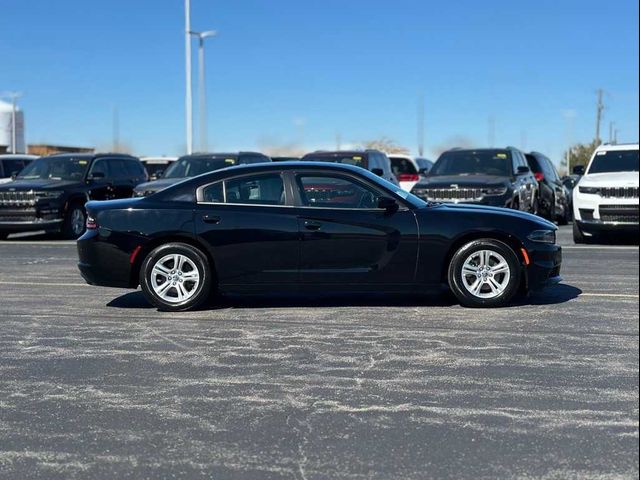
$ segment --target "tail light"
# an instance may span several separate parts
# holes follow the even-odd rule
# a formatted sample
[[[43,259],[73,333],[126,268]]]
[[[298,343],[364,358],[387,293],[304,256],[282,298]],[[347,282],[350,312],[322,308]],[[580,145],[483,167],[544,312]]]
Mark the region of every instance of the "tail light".
[[[419,181],[419,175],[417,174],[399,174],[397,177],[398,181],[402,182]]]
[[[86,229],[89,230],[97,229],[98,227],[97,221],[96,221],[94,217],[90,216],[87,216],[86,221]]]
[[[543,173],[541,172],[539,172],[534,174],[536,180],[539,181],[543,181],[545,177]]]

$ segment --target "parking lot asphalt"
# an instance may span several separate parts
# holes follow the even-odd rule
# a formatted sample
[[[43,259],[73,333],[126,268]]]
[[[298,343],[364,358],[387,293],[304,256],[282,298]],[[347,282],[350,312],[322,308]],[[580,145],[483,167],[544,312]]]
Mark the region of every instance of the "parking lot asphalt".
[[[326,479],[511,478],[638,478],[638,444],[638,245],[572,246],[570,228],[562,227],[558,238],[564,245],[563,283],[508,308],[488,310],[462,309],[450,297],[264,298],[225,298],[215,308],[179,314],[160,313],[147,305],[139,292],[85,286],[77,271],[75,243],[30,237],[0,244],[0,478],[256,478]]]

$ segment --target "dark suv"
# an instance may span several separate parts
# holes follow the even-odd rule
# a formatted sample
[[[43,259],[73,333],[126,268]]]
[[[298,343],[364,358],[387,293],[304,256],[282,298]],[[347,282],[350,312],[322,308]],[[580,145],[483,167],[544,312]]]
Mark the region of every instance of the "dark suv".
[[[398,186],[399,182],[393,173],[390,161],[386,154],[378,150],[368,149],[370,150],[356,151],[316,151],[305,155],[301,160],[304,161],[311,161],[341,163],[362,167]]]
[[[261,153],[255,152],[240,152],[236,153],[197,153],[183,156],[169,166],[164,172],[160,179],[138,185],[134,192],[134,196],[141,197],[150,195],[167,187],[185,179],[231,166],[235,165],[271,162],[271,158]]]
[[[537,214],[538,205],[537,182],[527,163],[524,154],[516,148],[508,147],[501,149],[455,149],[444,152],[439,158],[427,175],[414,186],[411,193],[429,201],[456,203],[472,203],[516,209]]]
[[[561,225],[566,225],[570,219],[570,204],[565,187],[555,167],[549,158],[538,152],[532,152],[526,155],[527,161],[539,185],[539,214],[551,221],[557,221]]]
[[[20,172],[15,181],[0,185],[0,238],[6,238],[10,233],[41,230],[62,233],[65,238],[74,239],[82,235],[85,229],[85,203],[90,200],[104,200],[131,197],[134,187],[139,183],[147,179],[146,171],[137,157],[120,154],[60,154],[37,159],[29,164]]]
[[[24,167],[34,160],[38,158],[37,156],[22,154],[0,154],[0,183],[3,183],[12,179],[13,176],[18,174]]]

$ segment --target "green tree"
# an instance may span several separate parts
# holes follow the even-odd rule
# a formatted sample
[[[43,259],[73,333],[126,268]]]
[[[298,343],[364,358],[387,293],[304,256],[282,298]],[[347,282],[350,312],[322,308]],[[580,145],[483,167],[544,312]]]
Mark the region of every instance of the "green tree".
[[[587,166],[598,144],[595,140],[593,142],[586,144],[579,143],[572,146],[565,152],[565,156],[568,160],[568,168],[570,174],[573,170],[573,167],[579,165]]]

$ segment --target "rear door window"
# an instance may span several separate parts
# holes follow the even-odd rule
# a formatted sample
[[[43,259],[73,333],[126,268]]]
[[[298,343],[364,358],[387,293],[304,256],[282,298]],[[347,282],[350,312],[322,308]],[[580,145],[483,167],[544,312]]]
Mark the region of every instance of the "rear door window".
[[[268,205],[272,206],[285,205],[285,197],[283,180],[281,174],[263,174],[254,176],[245,176],[219,182],[206,186],[202,191],[202,201],[210,203],[219,203],[253,205]]]

